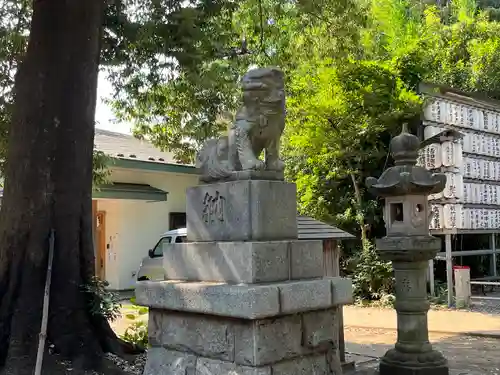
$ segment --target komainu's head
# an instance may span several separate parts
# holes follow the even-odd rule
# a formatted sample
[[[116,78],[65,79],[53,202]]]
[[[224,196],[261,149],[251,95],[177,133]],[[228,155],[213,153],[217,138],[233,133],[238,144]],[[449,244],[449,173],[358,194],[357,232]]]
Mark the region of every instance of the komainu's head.
[[[284,73],[278,68],[271,67],[269,68],[259,68],[248,71],[242,78],[243,104],[247,109],[250,118],[258,117],[258,115],[262,115],[266,116],[271,115],[285,115],[285,102]]]

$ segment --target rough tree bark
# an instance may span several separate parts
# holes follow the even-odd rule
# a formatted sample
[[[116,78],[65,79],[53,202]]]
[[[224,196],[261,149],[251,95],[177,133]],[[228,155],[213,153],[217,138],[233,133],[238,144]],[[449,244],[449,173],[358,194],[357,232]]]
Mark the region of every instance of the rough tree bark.
[[[104,0],[34,0],[32,22],[27,52],[17,74],[15,86],[15,106],[10,130],[3,204],[0,220],[0,370],[2,374],[33,374],[42,312],[45,273],[47,268],[48,240],[51,228],[55,229],[55,245],[48,330],[48,339],[59,353],[84,365],[95,367],[104,350],[119,351],[113,343],[116,338],[105,320],[93,317],[86,310],[85,296],[80,289],[94,273],[94,256],[91,229],[92,158],[99,52]]]

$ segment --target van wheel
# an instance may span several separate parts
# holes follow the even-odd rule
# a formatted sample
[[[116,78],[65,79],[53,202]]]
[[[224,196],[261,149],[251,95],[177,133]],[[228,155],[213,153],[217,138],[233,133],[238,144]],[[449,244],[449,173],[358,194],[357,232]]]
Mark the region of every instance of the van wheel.
[[[138,281],[147,281],[150,279],[148,277],[144,276],[139,278],[138,277]]]

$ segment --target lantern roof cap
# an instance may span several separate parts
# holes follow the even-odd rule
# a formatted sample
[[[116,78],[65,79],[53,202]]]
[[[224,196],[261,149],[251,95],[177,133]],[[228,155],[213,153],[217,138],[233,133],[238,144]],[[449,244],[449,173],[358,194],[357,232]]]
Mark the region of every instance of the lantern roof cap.
[[[390,143],[390,148],[395,164],[384,171],[378,180],[373,177],[366,178],[366,184],[368,188],[374,195],[382,197],[408,195],[427,195],[440,192],[444,189],[447,177],[443,174],[434,174],[423,167],[416,165],[420,143],[419,138],[408,132],[407,125],[404,123],[401,133],[393,138]]]
[[[418,152],[420,144],[418,137],[408,132],[407,124],[405,122],[402,127],[401,133],[393,138],[390,143],[390,151],[392,155],[396,165],[407,164],[415,165],[417,161],[418,156]]]

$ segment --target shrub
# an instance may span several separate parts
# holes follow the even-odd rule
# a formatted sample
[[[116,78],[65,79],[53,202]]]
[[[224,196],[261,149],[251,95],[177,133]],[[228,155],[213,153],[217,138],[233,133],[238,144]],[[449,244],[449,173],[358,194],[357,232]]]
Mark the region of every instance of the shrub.
[[[106,289],[109,283],[94,276],[87,285],[82,285],[82,290],[86,295],[86,299],[89,310],[92,315],[101,316],[110,321],[116,320],[120,315],[121,304],[119,302],[118,295]]]
[[[448,290],[446,282],[442,283],[444,282],[435,281],[435,295],[433,296],[429,296],[429,301],[434,307],[447,306],[448,296]]]
[[[373,245],[368,242],[361,251],[347,262],[347,270],[351,275],[353,282],[353,291],[354,297],[358,300],[362,300],[377,301],[383,299],[390,304],[394,299],[393,295],[394,291],[394,277],[391,263],[383,261],[377,255]]]
[[[124,340],[138,346],[145,348],[148,346],[148,334],[147,323],[143,321],[136,321],[129,326],[125,331],[125,333],[120,337]]]

